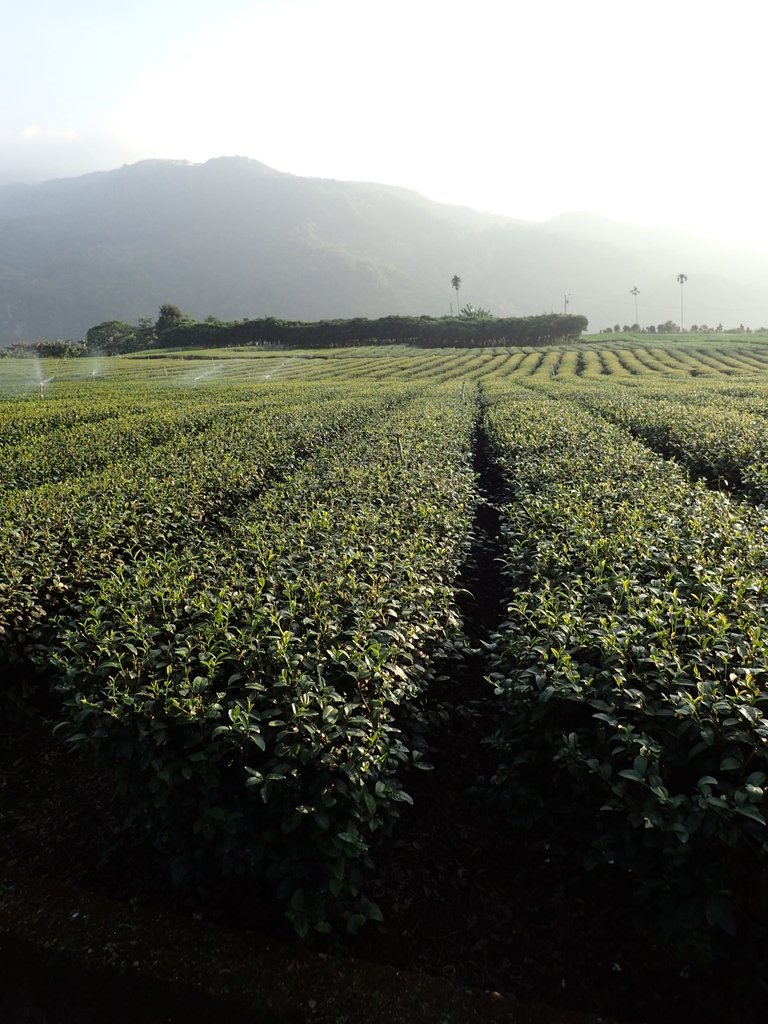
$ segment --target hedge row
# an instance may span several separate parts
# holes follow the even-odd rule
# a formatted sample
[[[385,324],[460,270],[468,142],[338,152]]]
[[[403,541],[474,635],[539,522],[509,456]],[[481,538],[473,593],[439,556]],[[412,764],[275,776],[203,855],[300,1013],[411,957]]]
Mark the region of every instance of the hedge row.
[[[508,588],[507,619],[492,642],[493,679],[501,710],[495,741],[500,760],[497,782],[517,812],[567,823],[575,845],[589,863],[615,863],[635,872],[639,886],[671,893],[673,912],[700,916],[731,930],[736,909],[749,898],[733,867],[744,857],[754,871],[768,853],[766,780],[768,776],[767,676],[768,654],[768,544],[764,516],[686,479],[678,467],[655,456],[623,432],[566,401],[506,395],[499,389],[487,410],[487,427],[511,497],[504,511],[504,572]]]

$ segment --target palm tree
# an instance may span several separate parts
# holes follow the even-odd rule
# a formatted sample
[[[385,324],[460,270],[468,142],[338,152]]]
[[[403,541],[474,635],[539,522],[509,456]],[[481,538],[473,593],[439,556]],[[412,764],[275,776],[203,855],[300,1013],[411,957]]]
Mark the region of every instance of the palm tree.
[[[451,284],[452,288],[456,291],[457,299],[456,315],[459,316],[459,289],[461,285],[461,279],[458,275],[454,275],[451,280]]]
[[[637,298],[640,293],[636,285],[632,288],[629,293],[634,297],[635,309],[635,323],[639,326]]]
[[[681,273],[677,275],[676,281],[680,284],[681,292],[681,312],[680,325],[681,333],[684,329],[684,324],[683,322],[684,318],[683,295],[683,287],[687,280],[687,275]]]

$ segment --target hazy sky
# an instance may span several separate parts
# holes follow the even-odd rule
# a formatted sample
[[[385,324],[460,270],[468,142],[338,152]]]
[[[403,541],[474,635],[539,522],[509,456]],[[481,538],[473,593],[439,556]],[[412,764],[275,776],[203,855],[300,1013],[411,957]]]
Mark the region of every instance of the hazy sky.
[[[220,155],[245,155],[294,174],[385,182],[413,188],[432,198],[533,220],[545,219],[562,211],[587,209],[634,223],[677,223],[739,240],[768,238],[765,48],[768,37],[768,7],[763,0],[642,0],[472,0],[142,0],[27,0],[4,8],[0,45],[0,181],[32,181],[110,168],[145,158],[175,158],[201,161]]]

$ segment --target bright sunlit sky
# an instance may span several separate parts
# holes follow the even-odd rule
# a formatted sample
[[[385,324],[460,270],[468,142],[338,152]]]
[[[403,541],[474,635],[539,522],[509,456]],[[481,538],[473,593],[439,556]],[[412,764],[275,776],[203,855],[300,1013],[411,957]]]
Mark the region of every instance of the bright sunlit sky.
[[[589,210],[632,223],[682,225],[738,241],[768,238],[765,51],[768,34],[768,7],[763,0],[642,0],[472,0],[130,0],[27,0],[5,7],[0,35],[0,182],[33,181],[108,169],[148,157],[198,161],[222,155],[245,155],[294,174],[381,182],[409,187],[435,199],[535,221],[566,211]]]

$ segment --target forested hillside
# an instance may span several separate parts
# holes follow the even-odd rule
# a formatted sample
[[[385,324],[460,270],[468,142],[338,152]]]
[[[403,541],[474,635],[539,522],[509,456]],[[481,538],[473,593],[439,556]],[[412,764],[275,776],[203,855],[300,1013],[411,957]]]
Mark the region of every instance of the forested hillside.
[[[111,319],[133,323],[167,303],[176,304],[195,318],[312,320],[356,317],[446,315],[467,303],[486,308],[497,316],[528,316],[565,310],[588,317],[592,329],[634,322],[633,285],[640,289],[639,319],[643,324],[678,320],[680,307],[675,275],[683,269],[689,276],[685,297],[688,323],[760,326],[768,316],[768,295],[746,279],[729,256],[675,251],[666,237],[635,233],[582,217],[535,224],[436,203],[402,188],[297,177],[244,158],[222,158],[198,165],[172,161],[148,161],[115,170],[35,185],[0,187],[0,345],[43,338],[82,338],[89,327]],[[462,279],[458,295],[450,286],[454,274]]]

